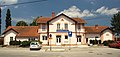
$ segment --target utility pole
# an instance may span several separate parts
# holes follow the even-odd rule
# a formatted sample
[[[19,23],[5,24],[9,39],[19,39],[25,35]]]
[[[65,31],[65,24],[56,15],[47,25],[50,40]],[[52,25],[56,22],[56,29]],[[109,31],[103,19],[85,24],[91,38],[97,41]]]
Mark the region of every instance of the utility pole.
[[[1,6],[0,8],[0,36],[1,34]]]

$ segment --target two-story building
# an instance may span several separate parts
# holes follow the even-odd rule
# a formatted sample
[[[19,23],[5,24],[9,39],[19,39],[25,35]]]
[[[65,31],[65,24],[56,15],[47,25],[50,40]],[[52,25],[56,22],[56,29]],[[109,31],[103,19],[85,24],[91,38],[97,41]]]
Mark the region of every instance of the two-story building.
[[[4,34],[4,45],[9,45],[9,42],[15,40],[25,41],[34,40],[38,40],[44,42],[41,44],[46,45],[50,45],[50,44],[55,46],[58,45],[74,45],[89,44],[90,42],[90,40],[96,40],[94,39],[101,40],[101,42],[105,41],[106,40],[114,40],[114,37],[111,29],[107,26],[101,26],[97,25],[93,26],[85,26],[86,22],[84,19],[78,18],[71,18],[68,16],[64,14],[61,14],[57,16],[56,17],[54,12],[52,12],[52,17],[46,18],[47,17],[42,17],[42,16],[36,20],[36,21],[38,25],[39,26],[11,26],[6,29],[3,34]],[[71,31],[72,33],[72,37],[69,37],[68,35],[68,31]],[[51,38],[50,36],[51,34]]]

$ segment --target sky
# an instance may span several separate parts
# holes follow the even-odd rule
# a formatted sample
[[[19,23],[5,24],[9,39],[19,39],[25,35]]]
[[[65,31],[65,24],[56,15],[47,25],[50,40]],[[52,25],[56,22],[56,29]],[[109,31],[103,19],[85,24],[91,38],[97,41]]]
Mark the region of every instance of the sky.
[[[85,20],[86,20],[87,23],[86,26],[93,26],[97,24],[99,25],[106,26],[110,26],[111,20],[114,14],[116,14],[119,10],[120,12],[120,0],[47,0],[43,1],[34,3],[24,4],[18,5],[14,5],[1,7],[2,9],[2,32],[5,28],[5,18],[8,7],[9,8],[11,12],[12,24],[14,27],[16,23],[17,22],[22,20],[28,23],[29,25],[33,20],[33,19],[37,18],[39,16],[47,17],[51,17],[52,12],[55,12],[56,16],[62,13],[63,13],[68,16],[72,18],[74,17],[75,18],[81,18]],[[35,1],[39,1],[37,0],[0,0],[0,5],[7,5],[19,3],[28,2]]]

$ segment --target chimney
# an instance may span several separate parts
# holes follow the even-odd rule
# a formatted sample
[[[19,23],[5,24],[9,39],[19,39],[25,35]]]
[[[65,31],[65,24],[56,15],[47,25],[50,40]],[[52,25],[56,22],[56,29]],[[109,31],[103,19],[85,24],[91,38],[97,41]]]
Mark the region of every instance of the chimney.
[[[39,17],[42,18],[42,16]]]
[[[52,14],[52,18],[55,17],[55,12],[53,10]]]
[[[98,29],[98,25],[99,24],[95,25],[95,29]]]

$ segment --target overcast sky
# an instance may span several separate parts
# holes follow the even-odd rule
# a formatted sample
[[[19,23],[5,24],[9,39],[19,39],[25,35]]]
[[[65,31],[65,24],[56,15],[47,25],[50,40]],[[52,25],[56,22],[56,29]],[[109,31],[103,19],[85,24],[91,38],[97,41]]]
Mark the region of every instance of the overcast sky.
[[[87,22],[87,27],[89,24],[89,26],[97,24],[100,25],[111,26],[110,23],[111,17],[112,19],[113,14],[116,14],[119,10],[120,12],[120,0],[46,0],[48,1],[36,2],[38,3],[24,4],[20,5],[8,6],[2,7],[2,30],[4,29],[5,25],[5,18],[7,9],[9,8],[11,12],[12,21],[12,25],[15,25],[17,21],[23,20],[27,22],[28,23],[32,22],[33,19],[39,16],[41,16],[50,17],[53,10],[57,16],[58,15],[62,13],[66,14],[67,16],[72,17],[82,18],[86,20]],[[19,3],[25,2],[36,1],[34,0],[0,0],[0,5],[7,5]]]

